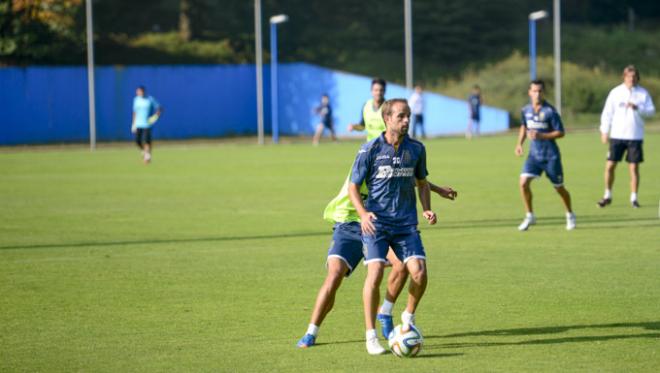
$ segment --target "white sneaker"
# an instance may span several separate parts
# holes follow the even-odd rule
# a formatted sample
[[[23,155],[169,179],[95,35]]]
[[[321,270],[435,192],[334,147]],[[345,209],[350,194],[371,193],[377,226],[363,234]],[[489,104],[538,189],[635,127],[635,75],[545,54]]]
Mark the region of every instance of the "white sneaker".
[[[377,355],[384,354],[386,351],[380,344],[377,338],[367,339],[366,344],[367,350],[370,355]]]
[[[572,230],[576,228],[576,219],[575,214],[571,212],[566,215],[566,230]]]
[[[536,220],[534,216],[533,215],[531,216],[525,217],[525,218],[518,228],[519,231],[526,231],[530,226],[535,224],[536,222]]]

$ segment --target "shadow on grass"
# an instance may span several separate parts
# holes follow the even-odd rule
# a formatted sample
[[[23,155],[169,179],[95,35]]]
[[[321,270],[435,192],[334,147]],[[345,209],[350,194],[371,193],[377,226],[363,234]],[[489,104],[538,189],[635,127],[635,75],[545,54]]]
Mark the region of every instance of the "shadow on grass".
[[[522,336],[545,335],[564,333],[573,330],[596,329],[635,328],[640,328],[645,330],[660,331],[660,321],[653,322],[621,323],[582,325],[554,326],[548,327],[490,330],[444,335],[441,336],[435,335],[425,337],[426,340],[458,338],[465,337],[509,337]],[[454,342],[430,344],[427,343],[426,348],[430,349],[439,348],[460,348],[483,347],[534,345],[573,343],[596,342],[615,340],[636,339],[640,338],[647,339],[660,339],[660,333],[642,333],[638,334],[615,334],[595,336],[578,336],[540,339],[532,339],[514,342]]]
[[[210,242],[253,240],[261,240],[287,238],[325,236],[331,237],[332,230],[321,232],[313,232],[291,233],[272,235],[233,236],[221,237],[190,238],[178,239],[157,239],[112,241],[100,242],[81,242],[67,243],[22,245],[4,246],[0,246],[0,250],[21,249],[61,248],[99,246],[103,247],[108,246],[138,245],[149,244],[162,244],[185,243]]]

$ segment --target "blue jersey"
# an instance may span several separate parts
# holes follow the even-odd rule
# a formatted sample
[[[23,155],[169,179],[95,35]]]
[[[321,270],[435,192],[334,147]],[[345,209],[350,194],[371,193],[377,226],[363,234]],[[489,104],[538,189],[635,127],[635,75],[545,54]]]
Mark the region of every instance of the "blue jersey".
[[[535,130],[541,133],[549,133],[555,131],[564,132],[563,124],[559,115],[554,107],[544,101],[539,111],[535,112],[531,103],[522,108],[522,124],[529,130]],[[545,160],[559,157],[560,153],[555,140],[531,140],[529,153],[529,157],[540,160]]]
[[[365,181],[369,192],[365,205],[366,209],[376,215],[378,223],[400,228],[418,225],[415,192],[416,179],[425,179],[428,174],[426,166],[426,154],[424,145],[420,142],[405,136],[396,151],[385,139],[383,132],[379,137],[362,145],[354,163],[351,176],[351,182],[360,186]]]
[[[472,119],[478,120],[480,119],[480,115],[481,97],[479,94],[473,94],[468,97],[468,101],[470,106],[471,116]]]
[[[136,128],[148,128],[152,125],[148,123],[148,118],[156,112],[159,107],[159,103],[151,96],[146,97],[136,96],[133,101],[133,111],[135,115],[135,121],[134,123]]]

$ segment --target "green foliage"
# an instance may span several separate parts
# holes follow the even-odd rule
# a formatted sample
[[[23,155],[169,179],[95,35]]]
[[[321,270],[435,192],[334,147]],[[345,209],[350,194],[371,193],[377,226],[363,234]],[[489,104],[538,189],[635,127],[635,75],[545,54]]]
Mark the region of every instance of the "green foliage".
[[[529,59],[517,52],[506,59],[477,70],[468,71],[458,79],[449,80],[438,83],[428,88],[459,98],[464,99],[469,93],[474,84],[479,84],[487,104],[506,109],[512,116],[514,126],[519,120],[521,107],[528,101],[527,90],[529,82]],[[598,118],[593,115],[580,116],[580,114],[597,114],[601,112],[606,98],[610,90],[622,82],[620,74],[612,71],[604,71],[597,67],[589,68],[570,62],[562,62],[562,106],[564,119],[568,126],[581,125],[593,125]],[[552,57],[542,57],[537,60],[537,76],[546,82],[546,98],[551,104],[554,100],[554,62]],[[648,76],[644,79],[643,84],[652,94],[656,92],[660,93],[660,77]]]
[[[136,148],[113,145],[91,153],[85,148],[0,151],[0,204],[7,213],[0,215],[0,371],[111,372],[183,371],[188,372],[381,372],[404,371],[431,372],[654,372],[660,365],[658,303],[660,292],[657,206],[660,174],[651,167],[642,170],[641,209],[629,208],[627,170],[621,168],[615,185],[613,205],[601,211],[594,205],[602,190],[603,147],[595,133],[571,134],[560,140],[566,178],[578,219],[578,229],[566,233],[561,202],[546,178],[532,183],[538,224],[523,234],[515,229],[524,215],[516,183],[522,160],[513,155],[514,136],[436,139],[426,141],[430,180],[456,188],[460,195],[454,203],[434,196],[431,204],[440,217],[437,226],[420,226],[428,257],[429,284],[416,318],[426,342],[419,358],[369,357],[365,351],[361,295],[365,269],[361,266],[342,284],[332,311],[321,328],[317,346],[301,352],[294,345],[306,329],[316,293],[325,275],[324,263],[332,227],[321,219],[321,211],[341,186],[359,143],[347,142],[317,147],[306,144],[259,147],[245,144],[167,145],[157,141],[154,162],[145,168]],[[649,133],[645,145],[650,150],[660,147],[660,133]],[[660,152],[646,153],[648,166],[660,164]],[[394,308],[397,316],[403,310],[404,294]]]

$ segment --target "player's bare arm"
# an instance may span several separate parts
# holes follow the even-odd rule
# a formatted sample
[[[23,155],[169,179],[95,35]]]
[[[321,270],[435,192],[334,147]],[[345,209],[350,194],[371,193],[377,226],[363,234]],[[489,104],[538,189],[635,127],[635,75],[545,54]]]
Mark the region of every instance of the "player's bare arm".
[[[442,187],[438,186],[427,180],[428,183],[431,191],[434,192],[442,197],[450,200],[454,200],[457,196],[458,193],[450,187]]]
[[[349,193],[349,197],[357,212],[360,217],[361,221],[361,228],[363,233],[368,234],[375,234],[375,228],[373,224],[373,220],[376,220],[376,216],[372,212],[368,212],[365,207],[361,196],[359,190],[359,186],[353,183],[349,183],[348,191]]]
[[[609,141],[609,137],[608,133],[601,133],[601,141],[603,144],[607,144]]]
[[[565,133],[562,131],[554,131],[547,133],[542,133],[535,130],[528,130],[527,132],[527,136],[532,140],[552,140],[564,137]]]
[[[417,179],[418,194],[423,210],[423,217],[427,220],[430,225],[434,225],[437,221],[437,217],[435,213],[431,211],[430,194],[430,186],[426,179]]]
[[[521,125],[520,128],[516,147],[515,148],[515,153],[518,157],[523,155],[523,148],[522,146],[524,142],[527,135],[527,131],[525,126]]]
[[[365,129],[365,125],[363,124],[349,124],[348,127],[348,131],[364,131]]]

